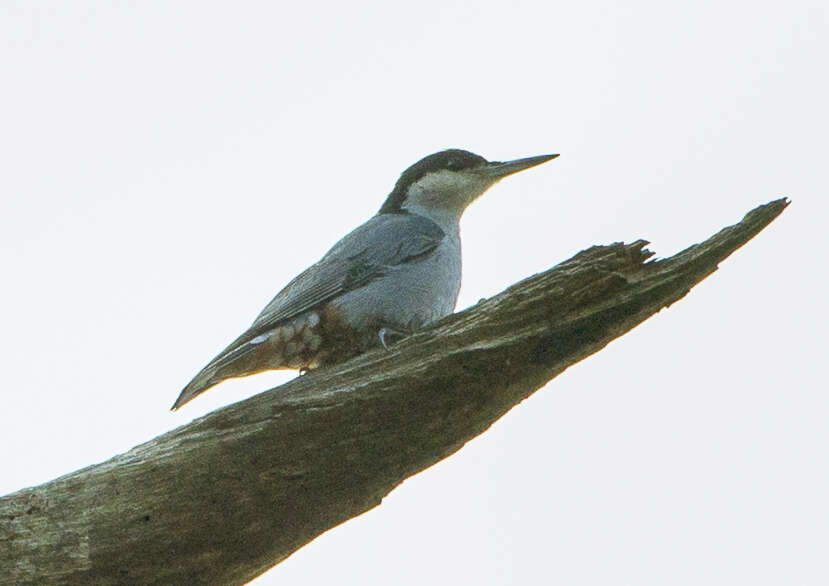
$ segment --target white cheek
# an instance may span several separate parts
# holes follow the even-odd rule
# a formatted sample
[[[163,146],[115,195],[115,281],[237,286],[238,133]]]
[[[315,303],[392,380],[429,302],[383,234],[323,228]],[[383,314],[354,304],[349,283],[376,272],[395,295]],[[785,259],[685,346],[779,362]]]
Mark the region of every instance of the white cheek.
[[[485,191],[491,185],[480,177],[473,175],[446,171],[427,175],[413,185],[410,190],[408,199],[403,205],[424,206],[437,210],[441,209],[459,214],[473,201]]]

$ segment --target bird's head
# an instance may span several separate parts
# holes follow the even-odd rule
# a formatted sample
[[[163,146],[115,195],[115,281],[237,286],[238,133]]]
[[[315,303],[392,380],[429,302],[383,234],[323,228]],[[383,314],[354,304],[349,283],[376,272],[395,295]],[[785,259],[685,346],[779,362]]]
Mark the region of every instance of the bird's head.
[[[535,156],[504,162],[488,161],[479,155],[460,149],[448,149],[425,157],[404,171],[378,213],[401,213],[410,212],[434,218],[459,219],[466,207],[502,178],[556,158],[557,154]]]

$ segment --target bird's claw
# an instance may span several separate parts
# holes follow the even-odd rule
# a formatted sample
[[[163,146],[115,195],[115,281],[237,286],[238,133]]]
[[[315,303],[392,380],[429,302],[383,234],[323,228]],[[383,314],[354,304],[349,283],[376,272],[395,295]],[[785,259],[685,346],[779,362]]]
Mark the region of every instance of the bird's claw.
[[[404,334],[395,330],[388,328],[381,328],[378,332],[378,337],[383,348],[388,351],[393,343],[399,339],[404,337]],[[395,339],[389,339],[391,338],[397,338]]]

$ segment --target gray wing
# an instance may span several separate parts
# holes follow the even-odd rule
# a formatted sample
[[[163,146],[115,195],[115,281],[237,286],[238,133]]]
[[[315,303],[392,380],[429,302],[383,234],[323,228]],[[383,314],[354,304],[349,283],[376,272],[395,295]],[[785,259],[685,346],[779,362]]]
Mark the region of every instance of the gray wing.
[[[292,280],[265,308],[250,328],[220,353],[189,382],[172,408],[176,409],[197,395],[226,378],[239,375],[232,368],[233,364],[257,347],[248,343],[257,336],[271,329],[279,323],[297,316],[341,294],[361,287],[399,266],[424,259],[433,253],[445,236],[444,232],[432,221],[417,215],[397,214],[382,214],[374,217],[342,239],[318,262]]]
[[[382,214],[372,218],[339,241],[319,262],[305,270],[276,295],[255,320],[248,332],[253,335],[257,335],[284,320],[290,319],[341,294],[364,286],[373,280],[386,274],[391,268],[410,262],[416,262],[430,255],[445,237],[443,230],[432,221],[421,216],[409,214]]]

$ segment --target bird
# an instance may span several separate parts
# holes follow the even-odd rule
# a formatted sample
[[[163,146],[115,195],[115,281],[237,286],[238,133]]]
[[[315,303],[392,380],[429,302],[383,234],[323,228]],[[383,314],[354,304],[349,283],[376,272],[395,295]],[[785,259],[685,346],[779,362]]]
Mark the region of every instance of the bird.
[[[430,325],[454,311],[461,283],[461,248],[459,220],[468,206],[502,178],[557,158],[558,154],[539,155],[499,163],[462,149],[447,149],[422,158],[402,173],[376,215],[342,238],[317,262],[290,281],[260,313],[251,326],[207,364],[183,389],[170,410],[175,410],[223,380],[251,375],[268,370],[297,369],[302,373],[342,362],[371,349],[385,347],[420,329]]]

